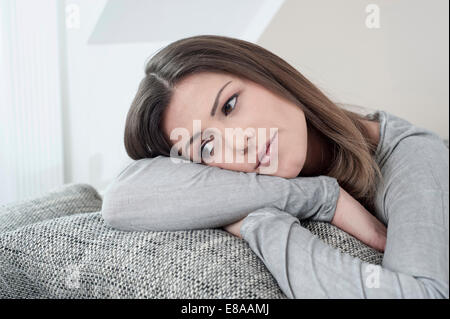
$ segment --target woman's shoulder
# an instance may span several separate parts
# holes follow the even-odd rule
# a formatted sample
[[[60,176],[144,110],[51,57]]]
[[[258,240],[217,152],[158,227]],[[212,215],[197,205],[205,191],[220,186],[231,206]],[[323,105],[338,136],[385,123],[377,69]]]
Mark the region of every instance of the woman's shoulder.
[[[380,141],[380,130],[381,126],[379,121],[369,120],[361,120],[367,129],[372,143],[378,147],[378,145]]]
[[[369,119],[377,119],[378,125],[372,123],[376,122],[371,122],[372,132],[376,132],[376,126],[378,126],[379,132],[379,137],[376,155],[377,160],[381,165],[394,150],[399,147],[397,145],[407,143],[410,147],[411,145],[438,144],[445,145],[443,139],[436,133],[429,129],[417,125],[406,119],[392,113],[382,110],[377,110],[369,115]]]
[[[426,128],[414,123],[407,119],[386,111],[379,110],[378,113],[380,118],[380,122],[382,127],[381,130],[384,135],[386,140],[390,140],[394,142],[398,142],[408,137],[421,137],[426,138],[432,140],[437,140],[443,142],[443,140],[437,133],[430,129]]]

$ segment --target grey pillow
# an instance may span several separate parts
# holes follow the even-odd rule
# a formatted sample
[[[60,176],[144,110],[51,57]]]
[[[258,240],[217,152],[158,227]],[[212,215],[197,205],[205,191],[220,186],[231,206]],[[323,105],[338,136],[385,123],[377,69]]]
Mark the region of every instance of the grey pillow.
[[[286,298],[273,277],[262,262],[253,252],[245,241],[237,238],[220,229],[153,232],[129,232],[119,231],[106,226],[101,216],[101,198],[94,188],[85,184],[70,184],[39,198],[0,207],[0,297],[9,298]],[[303,220],[301,224],[333,247],[367,262],[381,264],[383,255],[330,224]]]
[[[72,183],[51,190],[44,195],[40,197],[24,200],[0,206],[0,233],[16,229],[20,227],[46,220],[74,214],[97,211],[101,210],[102,202],[102,198],[93,187],[87,184]]]

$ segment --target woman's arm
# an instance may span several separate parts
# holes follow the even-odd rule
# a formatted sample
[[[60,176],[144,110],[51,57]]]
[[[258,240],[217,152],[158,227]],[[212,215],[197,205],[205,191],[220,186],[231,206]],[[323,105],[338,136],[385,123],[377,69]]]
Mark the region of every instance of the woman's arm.
[[[329,222],[333,219],[340,189],[336,179],[328,176],[286,178],[233,171],[191,162],[174,163],[170,157],[160,156],[136,161],[123,170],[109,186],[103,198],[102,215],[108,225],[123,230],[152,230],[156,231],[210,228],[221,227],[243,218],[251,212],[263,207],[273,207],[286,212],[299,219],[308,219]]]
[[[384,251],[387,237],[387,227],[380,221],[355,199],[343,189],[341,188],[334,217],[330,223],[343,230],[358,239],[365,244],[379,251]]]
[[[282,291],[290,298],[444,298],[448,298],[448,281],[442,280],[446,270],[440,267],[445,265],[445,261],[441,258],[429,261],[436,263],[434,268],[426,271],[413,273],[391,270],[384,266],[379,266],[364,262],[328,245],[315,235],[300,225],[299,220],[287,213],[274,208],[264,208],[249,214],[243,221],[241,229],[241,234],[255,253],[260,258],[277,281]],[[412,268],[421,269],[413,266],[416,262],[420,264],[422,259],[435,256],[434,252],[427,251],[427,247],[417,252],[404,246],[404,253],[398,256],[397,259],[405,258]],[[400,236],[413,232],[417,229],[412,225],[411,229],[404,228]],[[445,254],[444,249],[449,247],[439,245],[434,248]]]
[[[387,231],[386,227],[375,217],[370,213],[356,200],[343,189],[341,187],[334,216],[332,222],[330,223],[348,233],[367,245],[379,251],[384,251],[386,243]],[[225,226],[224,229],[237,237],[242,238],[240,230],[245,217],[237,222]]]

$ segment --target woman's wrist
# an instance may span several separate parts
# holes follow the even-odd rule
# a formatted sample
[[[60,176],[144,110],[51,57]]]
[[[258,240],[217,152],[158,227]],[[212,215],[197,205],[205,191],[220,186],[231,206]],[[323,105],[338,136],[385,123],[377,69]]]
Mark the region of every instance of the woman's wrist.
[[[245,239],[246,234],[253,232],[255,227],[256,227],[260,220],[260,218],[268,214],[273,214],[276,209],[272,208],[265,207],[252,212],[243,218],[231,224],[224,226],[223,229],[233,235],[241,239]]]
[[[339,226],[342,225],[342,216],[348,208],[347,205],[347,199],[346,201],[347,192],[343,189],[340,186],[340,190],[338,198],[336,202],[336,206],[334,214],[332,219],[330,223],[340,228]]]
[[[313,220],[316,221],[329,222],[330,224],[335,217],[337,209],[338,201],[341,195],[341,189],[336,178],[331,177],[323,175],[324,176],[320,176],[325,184],[324,189],[325,187],[326,193],[326,203],[327,203],[318,215],[319,216],[314,216]]]
[[[341,187],[339,197],[337,203],[336,211],[331,223],[337,227],[348,233],[367,245],[380,251],[384,251],[387,236],[386,227],[368,211],[355,199],[342,188]]]

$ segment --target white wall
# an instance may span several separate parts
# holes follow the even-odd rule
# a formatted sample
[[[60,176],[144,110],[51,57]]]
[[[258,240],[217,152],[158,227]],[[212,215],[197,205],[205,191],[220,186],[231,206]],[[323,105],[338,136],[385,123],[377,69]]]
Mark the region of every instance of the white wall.
[[[106,1],[99,1],[83,0],[73,1],[67,0],[65,4],[78,4],[80,20],[79,28],[68,28],[66,34],[66,64],[67,68],[66,109],[66,116],[68,120],[66,131],[66,159],[65,172],[66,182],[84,182],[92,185],[100,191],[104,189],[110,181],[130,160],[126,154],[123,143],[123,136],[126,113],[137,90],[139,82],[144,74],[145,59],[162,44],[134,44],[88,45],[88,40]]]
[[[449,138],[449,19],[449,0],[300,0],[287,0],[264,33],[258,43],[284,58],[293,65],[333,100],[337,102],[362,105],[374,109],[382,109],[404,118],[417,125],[431,129],[445,138]],[[367,15],[365,9],[368,4],[377,4],[380,10],[380,29],[367,29],[365,22]]]

